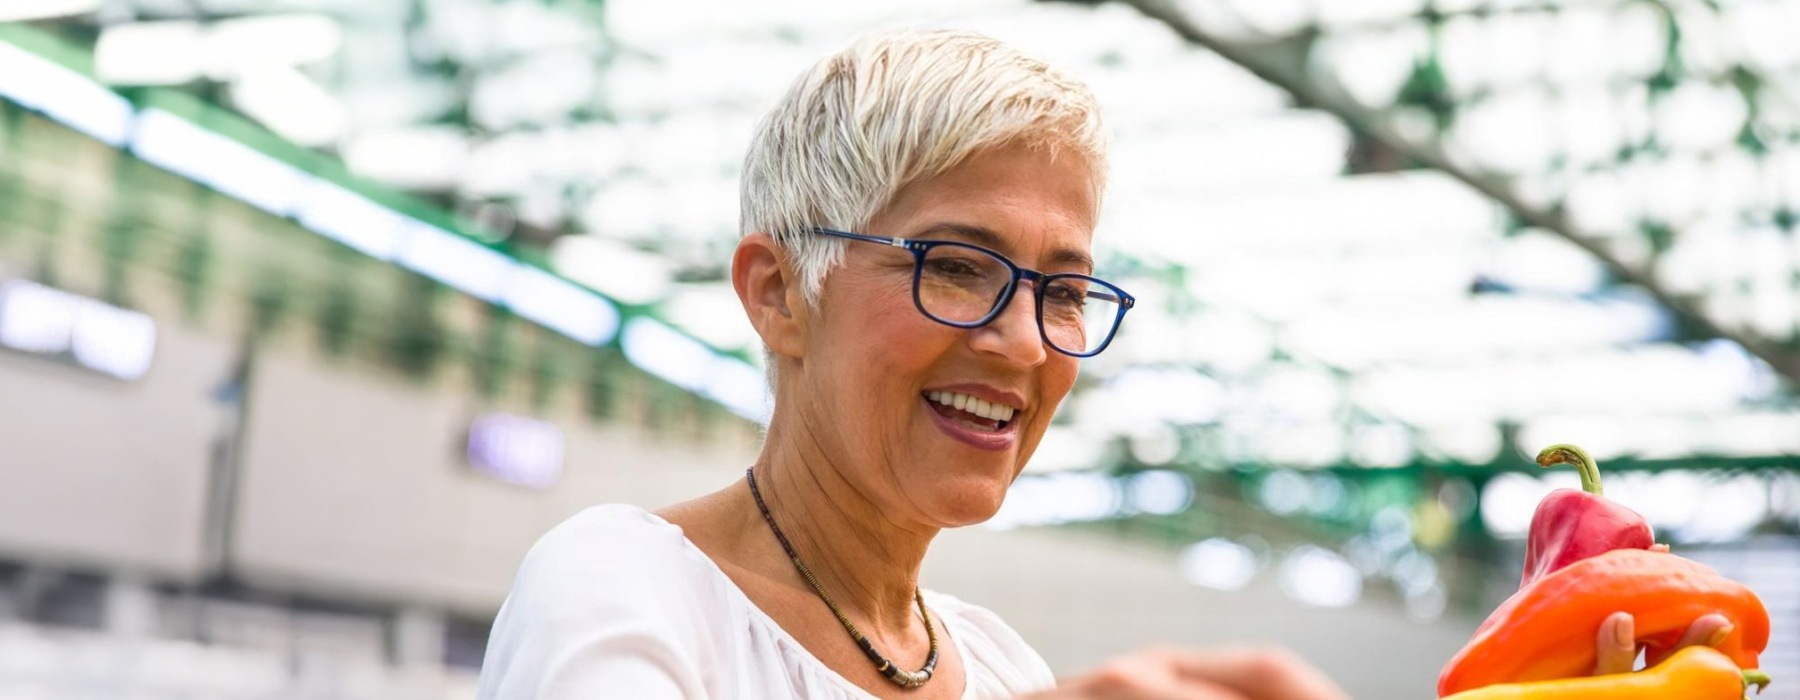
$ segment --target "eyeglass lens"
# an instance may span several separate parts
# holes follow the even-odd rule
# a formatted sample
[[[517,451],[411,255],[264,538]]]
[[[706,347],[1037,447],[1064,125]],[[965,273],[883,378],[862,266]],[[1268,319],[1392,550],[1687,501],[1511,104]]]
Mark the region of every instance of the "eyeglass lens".
[[[1012,278],[1012,269],[1005,261],[981,250],[953,245],[939,245],[929,249],[921,258],[918,281],[918,301],[926,313],[941,321],[959,324],[975,323],[989,316],[998,306]],[[1109,288],[1079,277],[1052,277],[1041,282],[1042,299],[1039,316],[1045,338],[1059,350],[1076,354],[1087,354],[1110,336],[1119,316],[1119,298]]]

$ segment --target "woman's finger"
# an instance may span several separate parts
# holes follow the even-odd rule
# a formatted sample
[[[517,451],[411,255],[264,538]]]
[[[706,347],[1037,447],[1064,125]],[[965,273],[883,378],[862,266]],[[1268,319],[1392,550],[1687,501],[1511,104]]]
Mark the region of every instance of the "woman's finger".
[[[1729,619],[1716,613],[1703,616],[1690,625],[1678,643],[1672,647],[1651,650],[1646,656],[1646,664],[1653,666],[1659,664],[1680,649],[1692,646],[1719,646],[1735,628]]]
[[[1602,675],[1633,672],[1638,653],[1635,636],[1635,620],[1629,613],[1613,613],[1601,625],[1596,638],[1596,662],[1593,675]]]
[[[1720,614],[1714,613],[1702,617],[1695,621],[1686,631],[1675,649],[1679,649],[1698,645],[1715,646],[1723,642],[1733,629],[1729,619]]]
[[[1042,696],[1043,700],[1059,699],[1106,700],[1253,700],[1219,685],[1182,677],[1172,660],[1175,653],[1150,651],[1114,660],[1078,679]]]
[[[1284,651],[1269,649],[1238,649],[1192,653],[1175,652],[1174,661],[1180,674],[1187,678],[1219,685],[1234,691],[1249,700],[1348,700],[1350,696],[1315,668]]]
[[[1241,694],[1214,684],[1202,682],[1185,682],[1170,696],[1182,700],[1254,700]]]

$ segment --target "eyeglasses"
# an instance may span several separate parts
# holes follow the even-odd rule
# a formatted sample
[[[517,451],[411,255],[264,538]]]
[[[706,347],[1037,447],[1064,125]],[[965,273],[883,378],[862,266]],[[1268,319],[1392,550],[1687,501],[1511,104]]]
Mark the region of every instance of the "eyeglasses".
[[[920,313],[937,322],[959,328],[978,328],[991,322],[1009,304],[1021,279],[1033,282],[1036,317],[1042,339],[1055,350],[1076,357],[1091,357],[1103,351],[1114,337],[1125,314],[1135,303],[1135,298],[1109,282],[1087,275],[1071,273],[1047,273],[1021,268],[999,252],[960,242],[882,237],[814,227],[814,233],[860,241],[883,244],[908,250],[914,257],[913,298]]]

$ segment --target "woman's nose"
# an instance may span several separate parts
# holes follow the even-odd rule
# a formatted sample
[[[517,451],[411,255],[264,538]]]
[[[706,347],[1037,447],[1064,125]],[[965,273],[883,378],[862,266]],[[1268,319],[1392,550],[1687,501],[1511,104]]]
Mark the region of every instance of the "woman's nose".
[[[1029,282],[1021,281],[1003,309],[987,324],[974,330],[970,338],[971,346],[978,351],[1001,356],[1018,366],[1031,367],[1044,363],[1048,351],[1041,338],[1036,315],[1035,287]]]

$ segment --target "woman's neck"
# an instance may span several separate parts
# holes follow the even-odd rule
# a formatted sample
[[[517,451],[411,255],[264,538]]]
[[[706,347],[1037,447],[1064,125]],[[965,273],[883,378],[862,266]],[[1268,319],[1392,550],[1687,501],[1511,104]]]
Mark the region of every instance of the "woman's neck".
[[[792,439],[797,436],[772,429],[754,469],[757,487],[772,518],[803,563],[848,617],[874,624],[880,638],[903,634],[917,624],[915,596],[919,571],[928,546],[939,529],[909,523],[884,510],[862,486],[845,475],[851,469],[862,469],[864,474],[883,473],[833,455],[816,441]],[[765,540],[780,550],[772,534]]]

